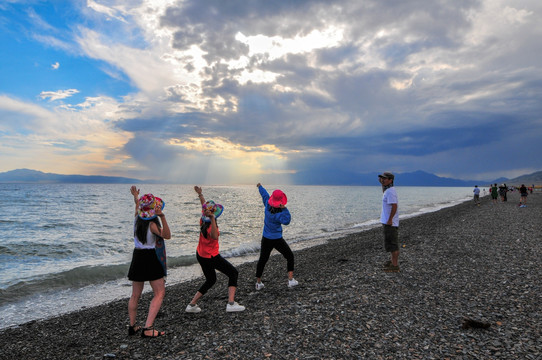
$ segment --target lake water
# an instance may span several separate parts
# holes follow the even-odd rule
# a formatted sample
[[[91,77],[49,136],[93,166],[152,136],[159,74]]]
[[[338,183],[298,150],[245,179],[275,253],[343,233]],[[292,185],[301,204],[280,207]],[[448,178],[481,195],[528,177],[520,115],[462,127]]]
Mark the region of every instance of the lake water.
[[[45,318],[131,296],[130,283],[126,277],[133,249],[134,204],[129,185],[109,184],[0,184],[0,195],[2,206],[0,212],[0,232],[4,235],[0,247],[0,329],[33,320]],[[292,223],[284,228],[284,237],[294,250],[314,245],[379,225],[382,192],[380,186],[279,186],[288,196],[288,207],[292,215]],[[206,199],[222,204],[226,209],[219,219],[221,253],[235,264],[257,259],[263,224],[263,206],[256,186],[203,186],[203,192]],[[166,201],[164,211],[172,232],[172,239],[167,241],[168,269],[167,286],[202,275],[194,256],[199,234],[200,203],[192,185],[139,185],[142,194],[152,193]],[[400,219],[434,211],[472,199],[472,188],[414,187],[398,187]],[[277,187],[264,185],[270,194]]]

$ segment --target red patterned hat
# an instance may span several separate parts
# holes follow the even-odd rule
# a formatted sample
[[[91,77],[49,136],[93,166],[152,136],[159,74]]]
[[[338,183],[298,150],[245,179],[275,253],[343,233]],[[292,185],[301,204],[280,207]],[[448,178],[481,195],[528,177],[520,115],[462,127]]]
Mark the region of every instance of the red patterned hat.
[[[155,212],[157,208],[163,209],[165,205],[164,201],[160,198],[156,197],[151,194],[146,194],[139,198],[139,204],[138,215],[141,219],[146,220],[150,220],[155,218],[156,216]]]

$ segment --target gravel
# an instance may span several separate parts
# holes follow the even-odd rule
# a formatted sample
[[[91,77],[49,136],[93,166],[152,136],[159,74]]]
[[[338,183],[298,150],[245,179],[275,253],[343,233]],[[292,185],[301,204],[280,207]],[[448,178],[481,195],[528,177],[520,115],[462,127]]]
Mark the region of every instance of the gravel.
[[[487,197],[482,198],[481,207],[468,202],[432,213],[401,221],[399,233],[402,244],[399,273],[384,273],[380,266],[389,258],[383,249],[381,228],[348,236],[317,247],[297,251],[295,276],[301,285],[287,289],[286,262],[280,255],[271,257],[264,272],[265,289],[258,291],[254,289],[255,262],[239,265],[239,287],[236,300],[248,308],[244,313],[226,313],[227,278],[219,274],[217,283],[200,302],[203,312],[196,314],[185,313],[184,309],[201,283],[201,279],[167,287],[165,300],[154,326],[168,333],[163,338],[147,339],[127,335],[127,299],[40,321],[35,321],[0,331],[0,359],[335,359],[542,359],[541,272],[539,261],[542,248],[542,194],[529,195],[527,208],[518,208],[519,193],[508,195],[509,202],[495,204]],[[144,323],[151,294],[145,294],[140,302],[139,323]]]

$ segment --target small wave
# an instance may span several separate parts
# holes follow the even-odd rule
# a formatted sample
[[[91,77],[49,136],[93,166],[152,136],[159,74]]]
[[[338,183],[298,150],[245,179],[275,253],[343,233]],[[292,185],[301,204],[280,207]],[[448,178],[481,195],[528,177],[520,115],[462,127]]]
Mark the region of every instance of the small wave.
[[[171,256],[167,256],[167,262],[168,268],[174,268],[181,267],[190,266],[197,263],[197,260],[195,255],[182,255],[184,256],[179,256],[175,257]]]
[[[240,257],[248,255],[251,255],[259,253],[260,249],[260,245],[259,244],[251,243],[253,244],[248,243],[250,244],[244,244],[238,247],[221,252],[221,254],[225,257]]]
[[[0,305],[18,300],[39,293],[53,290],[76,289],[91,285],[101,284],[109,281],[121,279],[126,277],[129,269],[129,264],[116,264],[118,265],[95,266],[82,266],[63,272],[41,276],[27,281],[20,281],[11,285],[4,289],[0,289]],[[197,260],[195,256],[184,255],[176,257],[168,257],[168,269],[187,267],[196,264]]]
[[[10,224],[12,223],[16,223],[19,221],[11,220],[4,220],[0,219],[0,223]]]
[[[54,289],[78,288],[94,284],[117,279],[126,275],[128,271],[128,264],[122,264],[120,265],[98,266],[83,266],[60,273],[46,275],[27,281],[21,281],[4,289],[0,289],[0,305],[10,302],[16,301],[20,299],[37,293],[44,292]]]
[[[8,247],[4,246],[0,246],[0,255],[16,255],[16,252]]]
[[[47,229],[64,228],[69,228],[74,227],[74,224],[68,223],[50,223],[48,224],[44,224],[40,227]]]
[[[418,216],[429,213],[435,212],[441,210],[445,208],[452,207],[465,202],[471,200],[470,197],[469,198],[459,199],[451,201],[439,203],[432,206],[420,208],[417,210],[402,216],[403,219],[410,218]]]
[[[369,220],[362,223],[356,224],[352,227],[355,228],[359,228],[370,227],[381,224],[379,219],[371,219],[373,220]]]
[[[24,258],[33,257],[55,259],[66,258],[70,256],[74,253],[73,249],[69,245],[59,244],[52,245],[35,243],[32,244],[20,243],[10,244],[7,246],[0,246],[0,255],[10,255],[19,258]]]

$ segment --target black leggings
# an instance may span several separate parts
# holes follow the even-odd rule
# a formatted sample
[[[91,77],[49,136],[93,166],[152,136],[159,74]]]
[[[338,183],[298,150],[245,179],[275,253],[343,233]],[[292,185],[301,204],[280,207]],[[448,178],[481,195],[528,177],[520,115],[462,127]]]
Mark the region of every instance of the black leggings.
[[[294,257],[293,253],[290,248],[286,242],[282,237],[279,239],[269,239],[262,236],[260,256],[257,264],[256,277],[261,278],[265,266],[268,260],[273,249],[275,249],[281,253],[285,257],[287,261],[287,271],[294,271]]]
[[[205,283],[202,285],[198,291],[204,295],[215,283],[217,279],[215,270],[217,270],[228,276],[229,280],[228,285],[230,288],[232,286],[237,287],[238,271],[236,268],[219,254],[217,256],[209,258],[203,258],[196,252],[197,259],[201,267],[203,272],[206,279]]]

